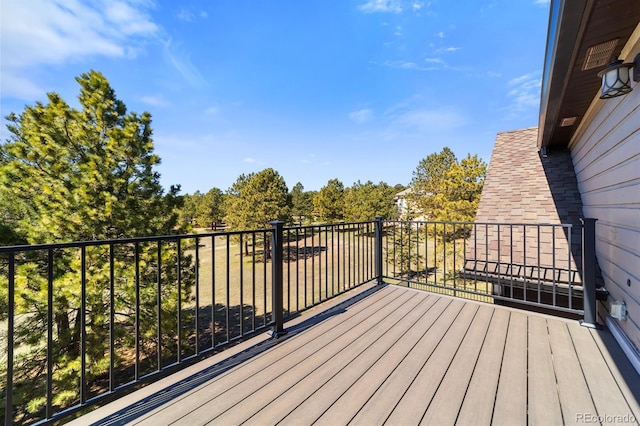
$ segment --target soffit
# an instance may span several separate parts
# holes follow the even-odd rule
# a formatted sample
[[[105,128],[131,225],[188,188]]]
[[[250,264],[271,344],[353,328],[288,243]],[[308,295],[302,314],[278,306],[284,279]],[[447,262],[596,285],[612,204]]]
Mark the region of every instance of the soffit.
[[[613,60],[617,57],[640,21],[640,0],[553,0],[551,6],[551,13],[543,82],[540,117],[538,146],[550,149],[565,149],[594,98],[598,94],[601,82],[597,75],[608,63],[595,68],[582,70],[589,47],[612,40],[616,40],[612,53]],[[572,125],[561,127],[564,118],[577,117]]]

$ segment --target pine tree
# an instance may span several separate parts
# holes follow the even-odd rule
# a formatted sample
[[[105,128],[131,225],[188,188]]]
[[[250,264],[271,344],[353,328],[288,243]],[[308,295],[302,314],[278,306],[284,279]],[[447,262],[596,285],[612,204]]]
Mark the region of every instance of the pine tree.
[[[313,197],[314,193],[309,191],[304,191],[304,186],[299,182],[295,184],[290,193],[292,205],[292,215],[294,219],[297,219],[301,224],[304,220],[308,221],[312,219],[313,213]]]
[[[226,214],[225,223],[232,229],[237,230],[260,229],[270,228],[270,222],[276,220],[290,221],[291,201],[284,178],[275,170],[269,168],[257,173],[252,173],[248,175],[241,175],[229,190],[225,207]],[[262,242],[266,259],[270,257],[269,240]],[[248,255],[248,245],[245,239],[245,255]]]
[[[370,221],[377,216],[381,216],[387,219],[394,219],[397,215],[396,209],[394,201],[395,189],[383,182],[376,184],[370,181],[363,184],[358,180],[354,185],[345,191],[344,200],[345,221]]]
[[[203,196],[198,190],[192,194],[185,194],[183,197],[183,202],[182,207],[178,209],[178,220],[179,226],[189,230],[194,226],[200,225],[197,222],[197,210]]]
[[[214,187],[205,194],[201,196],[196,207],[196,221],[201,226],[209,227],[213,230],[216,230],[217,224],[223,222],[224,215],[223,202],[223,192],[218,188]]]
[[[178,233],[176,208],[180,206],[179,187],[173,187],[165,194],[155,168],[161,160],[153,151],[151,114],[128,112],[102,73],[91,71],[76,78],[80,86],[79,109],[72,108],[56,93],[48,93],[48,104],[37,103],[7,117],[11,138],[0,146],[0,200],[11,200],[11,205],[3,211],[13,213],[3,219],[14,235],[30,244],[94,240]],[[133,346],[132,319],[135,296],[134,245],[113,245],[113,265],[109,261],[109,244],[86,248],[85,314],[81,319],[81,282],[82,258],[80,249],[51,250],[53,269],[53,319],[54,405],[62,407],[78,399],[81,334],[86,333],[87,386],[94,386],[108,370],[110,310],[114,309],[114,341],[120,350],[113,361],[117,365],[131,364],[127,349]],[[16,259],[15,311],[20,320],[16,322],[15,341],[14,402],[29,413],[37,413],[45,403],[46,381],[42,369],[46,359],[47,302],[50,295],[47,286],[48,252],[36,251]],[[182,280],[183,301],[189,299],[193,280],[190,257],[184,255],[178,260],[175,243],[162,243],[161,267],[158,263],[157,246],[145,243],[137,248],[140,261],[140,291],[142,352],[151,351],[158,345],[166,346],[165,355],[175,354],[175,313],[177,309],[176,269],[184,269]],[[154,284],[159,274],[162,281],[162,318],[157,318],[157,289]],[[152,340],[159,321],[163,326],[162,342]],[[0,293],[6,294],[8,282],[4,272],[0,277]],[[115,278],[112,306],[109,295],[111,269]],[[7,306],[0,306],[0,321],[6,320]],[[87,324],[81,329],[82,320]]]
[[[472,222],[475,218],[487,168],[485,163],[476,155],[469,155],[459,162],[450,149],[445,147],[441,152],[432,154],[421,160],[413,174],[411,200],[419,212],[430,221],[453,221]]]
[[[337,179],[330,179],[327,183],[313,198],[314,216],[319,220],[326,222],[336,222],[344,219],[344,210],[345,206],[344,197],[344,184]]]

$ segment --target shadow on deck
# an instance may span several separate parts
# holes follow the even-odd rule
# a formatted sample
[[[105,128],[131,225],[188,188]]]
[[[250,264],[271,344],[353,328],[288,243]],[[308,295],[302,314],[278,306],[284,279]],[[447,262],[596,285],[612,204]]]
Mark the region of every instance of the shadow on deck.
[[[581,327],[575,321],[439,295],[403,287],[387,285],[360,290],[346,299],[335,300],[287,323],[288,335],[276,340],[260,335],[104,406],[76,420],[76,424],[297,424],[469,424],[551,424],[588,423],[590,419],[599,419],[604,423],[636,422],[640,415],[640,378],[607,330],[597,330]]]

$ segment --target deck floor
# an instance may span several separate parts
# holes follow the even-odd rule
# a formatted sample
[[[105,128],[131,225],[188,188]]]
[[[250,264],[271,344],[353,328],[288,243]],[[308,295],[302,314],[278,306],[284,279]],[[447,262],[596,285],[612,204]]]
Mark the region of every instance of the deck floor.
[[[159,381],[75,420],[76,424],[202,425],[207,424],[294,425],[387,424],[410,425],[416,424],[539,425],[605,423],[636,423],[640,417],[640,379],[608,331],[587,329],[574,321],[393,286],[367,290],[346,300],[334,301],[328,310],[317,311],[287,325],[289,333],[276,341],[259,336]]]

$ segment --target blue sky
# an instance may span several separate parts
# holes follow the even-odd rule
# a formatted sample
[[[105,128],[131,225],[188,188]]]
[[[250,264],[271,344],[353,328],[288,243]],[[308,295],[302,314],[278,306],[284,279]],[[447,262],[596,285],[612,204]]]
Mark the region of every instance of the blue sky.
[[[307,190],[319,190],[329,179],[337,178],[350,187],[356,180],[408,184],[420,159],[447,146],[460,158],[471,152],[489,162],[496,132],[537,125],[549,3],[542,0],[425,1],[385,0],[3,0],[1,6],[1,116],[46,99],[46,92],[56,92],[76,107],[79,88],[73,77],[92,69],[102,72],[131,112],[149,111],[153,117],[155,149],[163,161],[159,168],[163,185],[182,184],[183,193],[204,192],[214,186],[226,190],[240,174],[272,167],[284,177],[290,189],[299,180]],[[4,142],[8,134],[3,124],[0,136]]]

